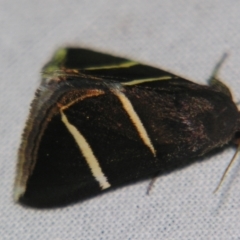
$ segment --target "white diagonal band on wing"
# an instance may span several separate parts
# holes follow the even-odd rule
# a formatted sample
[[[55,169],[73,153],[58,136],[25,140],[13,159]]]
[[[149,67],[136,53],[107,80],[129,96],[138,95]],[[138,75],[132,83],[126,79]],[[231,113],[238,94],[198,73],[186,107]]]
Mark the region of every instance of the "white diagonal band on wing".
[[[86,160],[89,167],[93,175],[97,182],[99,182],[100,187],[103,189],[109,188],[111,186],[107,178],[104,174],[99,163],[86,139],[84,137],[75,126],[71,124],[68,120],[66,115],[65,115],[61,109],[60,109],[62,120],[62,121],[65,125],[75,140],[81,152]]]
[[[114,94],[118,97],[121,102],[123,106],[123,107],[129,116],[136,129],[139,134],[140,137],[144,143],[150,150],[153,154],[155,157],[156,155],[156,151],[150,139],[146,130],[141,121],[141,120],[134,109],[130,101],[122,92],[118,90],[114,90]]]

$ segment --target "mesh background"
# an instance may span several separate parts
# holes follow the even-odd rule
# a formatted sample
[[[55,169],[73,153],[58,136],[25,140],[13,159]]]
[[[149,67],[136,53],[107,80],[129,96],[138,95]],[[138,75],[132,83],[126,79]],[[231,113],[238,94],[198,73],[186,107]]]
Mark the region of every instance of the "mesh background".
[[[0,70],[1,74],[0,85],[0,172],[1,179],[0,190],[0,239],[23,240],[41,239],[45,240],[100,239],[138,239],[240,239],[240,183],[240,164],[236,163],[220,191],[216,194],[212,194],[235,149],[230,148],[199,163],[159,178],[150,196],[145,195],[149,181],[144,181],[65,208],[42,211],[24,208],[13,202],[12,193],[15,171],[17,152],[23,127],[28,114],[29,106],[39,82],[41,69],[58,47],[67,46],[85,47],[140,61],[147,64],[166,69],[200,83],[205,83],[215,65],[225,51],[231,54],[221,70],[221,76],[232,91],[236,101],[240,101],[240,70],[240,2],[231,0],[199,0],[154,0],[144,1],[136,0],[128,1],[106,0],[91,1],[23,0],[18,1],[0,0]]]

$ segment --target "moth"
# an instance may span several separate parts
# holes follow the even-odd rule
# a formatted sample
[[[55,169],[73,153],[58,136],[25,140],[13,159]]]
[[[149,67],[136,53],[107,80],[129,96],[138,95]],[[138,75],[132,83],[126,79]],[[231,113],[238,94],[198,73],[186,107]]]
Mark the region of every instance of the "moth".
[[[50,62],[44,66],[41,84],[35,95],[23,135],[19,153],[14,193],[16,201],[27,206],[42,208],[62,206],[85,199],[122,185],[165,173],[192,163],[205,154],[230,142],[237,142],[240,129],[240,114],[228,88],[213,75],[206,86],[197,84],[168,72],[125,59],[80,48],[65,48],[57,51]]]

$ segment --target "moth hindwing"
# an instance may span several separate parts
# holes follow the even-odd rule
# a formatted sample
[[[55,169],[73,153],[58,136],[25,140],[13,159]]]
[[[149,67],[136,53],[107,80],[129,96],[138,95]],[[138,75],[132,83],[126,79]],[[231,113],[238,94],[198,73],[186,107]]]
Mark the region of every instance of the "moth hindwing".
[[[15,199],[24,205],[41,208],[65,205],[87,198],[124,184],[167,172],[194,162],[199,157],[212,150],[232,141],[240,128],[238,110],[227,87],[214,78],[209,86],[202,86],[165,71],[120,58],[84,49],[67,48],[58,50],[52,60],[44,67],[41,85],[37,91],[24,132],[20,148],[15,185]]]

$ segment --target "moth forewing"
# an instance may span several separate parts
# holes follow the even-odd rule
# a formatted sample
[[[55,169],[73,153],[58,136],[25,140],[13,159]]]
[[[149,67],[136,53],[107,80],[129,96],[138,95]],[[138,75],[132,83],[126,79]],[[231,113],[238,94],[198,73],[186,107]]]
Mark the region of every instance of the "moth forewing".
[[[15,199],[25,205],[40,208],[61,206],[85,199],[116,187],[142,179],[165,173],[192,163],[206,153],[231,141],[239,130],[239,113],[225,86],[216,87],[216,82],[209,86],[202,86],[165,71],[120,58],[83,49],[65,49],[59,51],[45,67],[42,82],[34,100],[23,136],[22,142],[19,152],[19,159],[15,187]]]

